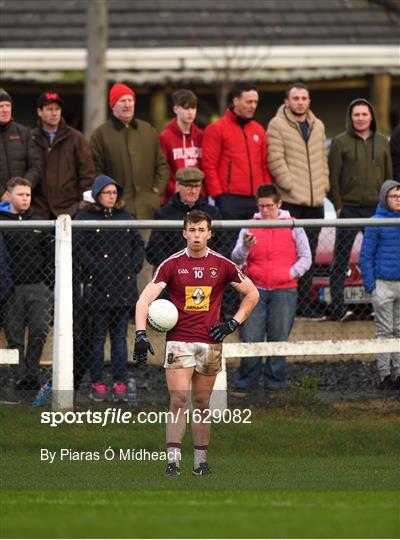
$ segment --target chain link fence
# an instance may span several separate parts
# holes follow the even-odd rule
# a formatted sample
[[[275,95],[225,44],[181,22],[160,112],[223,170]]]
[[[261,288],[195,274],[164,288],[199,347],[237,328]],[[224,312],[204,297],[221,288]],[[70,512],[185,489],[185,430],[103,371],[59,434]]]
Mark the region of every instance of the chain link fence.
[[[151,270],[171,254],[185,247],[180,222],[117,222],[107,223],[103,222],[73,222],[72,259],[74,389],[87,399],[93,382],[102,382],[109,390],[111,400],[113,387],[126,379],[133,368],[134,318],[135,303],[141,288],[151,276]],[[0,227],[0,252],[2,273],[0,349],[18,349],[20,358],[18,366],[0,365],[0,389],[2,402],[15,397],[24,401],[31,401],[40,386],[52,380],[55,264],[55,222],[1,222]],[[361,227],[372,220],[347,220],[333,221],[314,221],[286,221],[285,226],[305,225],[308,234],[319,230],[318,245],[312,267],[299,283],[297,315],[289,341],[372,339],[375,333],[371,300],[364,290],[358,260],[362,237]],[[221,222],[216,221],[210,247],[229,257],[240,228],[250,222]],[[227,319],[235,313],[239,300],[234,290],[228,286],[223,299],[222,316]],[[162,366],[165,336],[149,329],[149,334],[156,353],[149,361]],[[348,260],[343,257],[347,252],[340,243],[335,247],[335,238],[339,227],[348,233],[347,244],[351,236],[355,240]],[[358,358],[356,349],[336,358],[317,356],[291,357],[287,360],[325,360]],[[144,227],[152,231],[146,247],[139,233]],[[227,340],[232,342],[241,340],[237,331]],[[144,375],[139,382],[145,388],[147,379]],[[230,359],[230,365],[237,365],[239,359]],[[269,222],[261,226],[283,226]],[[373,360],[372,354],[363,359]],[[144,272],[146,280],[140,279]]]

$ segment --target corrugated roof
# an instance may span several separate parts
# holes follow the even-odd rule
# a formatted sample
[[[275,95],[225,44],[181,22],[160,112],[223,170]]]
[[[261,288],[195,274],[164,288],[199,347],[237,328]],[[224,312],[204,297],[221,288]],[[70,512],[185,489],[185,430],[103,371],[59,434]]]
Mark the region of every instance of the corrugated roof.
[[[109,0],[109,44],[110,48],[141,47],[184,47],[240,45],[268,45],[363,44],[399,44],[399,2],[363,0],[208,0],[147,0],[143,2],[128,0]],[[0,0],[1,19],[0,46],[6,48],[81,48],[86,46],[86,11],[89,0]]]

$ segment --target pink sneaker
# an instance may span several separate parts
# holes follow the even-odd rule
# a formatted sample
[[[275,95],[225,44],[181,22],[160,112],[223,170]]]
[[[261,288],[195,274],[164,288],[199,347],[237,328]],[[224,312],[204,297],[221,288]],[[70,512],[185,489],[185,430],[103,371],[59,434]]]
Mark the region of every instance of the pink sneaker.
[[[101,383],[96,383],[91,385],[91,391],[89,395],[89,398],[97,402],[102,402],[106,400],[107,398],[107,386],[104,384],[100,382]]]
[[[116,402],[121,401],[126,402],[127,400],[127,387],[125,383],[119,382],[114,384],[112,388],[113,400],[114,401]]]

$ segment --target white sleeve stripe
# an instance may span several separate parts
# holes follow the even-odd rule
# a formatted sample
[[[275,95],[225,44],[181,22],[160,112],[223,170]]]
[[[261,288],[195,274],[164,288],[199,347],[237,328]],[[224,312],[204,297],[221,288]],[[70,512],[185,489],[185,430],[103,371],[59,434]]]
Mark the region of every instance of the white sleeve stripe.
[[[173,254],[163,261],[157,268],[153,277],[151,281],[154,283],[157,278],[158,275],[160,270],[167,262],[176,258],[178,258],[185,253],[185,249]]]

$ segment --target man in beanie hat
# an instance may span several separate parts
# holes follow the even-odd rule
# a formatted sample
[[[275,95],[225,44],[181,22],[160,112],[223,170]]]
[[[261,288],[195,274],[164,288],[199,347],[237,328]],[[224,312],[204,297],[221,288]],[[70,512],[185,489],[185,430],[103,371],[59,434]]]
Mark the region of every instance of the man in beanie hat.
[[[377,125],[374,111],[371,104],[363,98],[359,98],[352,101],[347,109],[346,120],[346,131],[333,138],[329,155],[330,189],[328,196],[334,205],[338,218],[367,218],[373,216],[379,197],[380,189],[385,179],[392,178],[392,165],[388,140],[385,136],[377,132]],[[332,303],[332,318],[337,320],[344,321],[350,318],[353,312],[345,310],[344,299],[344,286],[349,258],[355,238],[360,229],[354,228],[349,229],[339,228],[336,233],[335,254],[330,275]]]
[[[139,219],[151,219],[155,211],[160,206],[161,196],[165,188],[169,175],[168,167],[164,159],[161,149],[158,136],[153,127],[147,122],[134,118],[136,96],[133,90],[124,84],[117,83],[112,86],[109,95],[109,104],[112,111],[111,118],[95,130],[91,137],[90,142],[97,174],[105,174],[117,180],[123,187],[127,209]]]
[[[6,186],[8,181],[13,177],[20,176],[29,180],[33,186],[37,184],[41,176],[40,156],[31,139],[31,135],[28,129],[15,121],[12,116],[12,97],[2,88],[0,88],[0,198],[6,197]]]
[[[154,219],[169,220],[183,220],[187,213],[193,210],[200,210],[206,212],[214,220],[222,219],[221,213],[217,207],[208,204],[206,200],[200,196],[204,175],[202,171],[195,167],[179,168],[176,173],[176,193],[173,194],[168,204],[160,208],[154,215]],[[159,230],[153,230],[151,234],[149,242],[146,249],[146,257],[149,263],[157,267],[163,261],[173,253],[185,247],[186,242],[182,235],[180,230],[169,230],[171,231]],[[223,233],[219,233],[211,238],[209,242],[210,247],[227,255],[224,251]]]
[[[58,93],[47,91],[39,95],[37,102],[37,127],[32,130],[32,137],[41,155],[43,170],[43,176],[33,193],[32,207],[37,214],[46,219],[53,219],[61,214],[75,215],[84,192],[91,187],[95,175],[93,161],[89,144],[83,134],[69,126],[62,117],[63,100]]]
[[[392,338],[400,340],[400,227],[392,226],[366,227],[360,254],[360,266],[366,292],[371,293],[373,306],[375,315],[374,319],[377,338]],[[389,389],[400,390],[400,352],[392,354],[392,364],[390,353],[381,353],[377,355],[377,367],[379,374],[378,388],[384,390]],[[400,183],[393,180],[386,180],[381,187],[379,201],[374,218],[389,218],[400,219]]]

